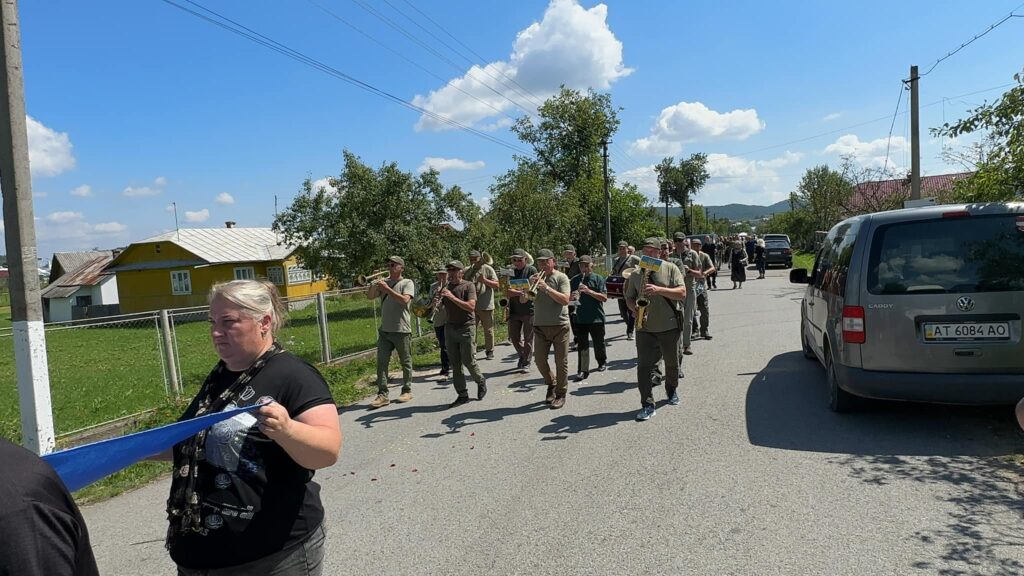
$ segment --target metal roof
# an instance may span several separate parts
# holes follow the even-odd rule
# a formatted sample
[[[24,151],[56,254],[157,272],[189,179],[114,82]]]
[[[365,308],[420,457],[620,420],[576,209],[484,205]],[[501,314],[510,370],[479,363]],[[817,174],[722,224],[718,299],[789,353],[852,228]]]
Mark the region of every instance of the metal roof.
[[[112,275],[104,272],[104,267],[114,259],[111,251],[88,253],[86,254],[94,254],[93,258],[70,270],[52,282],[41,291],[41,298],[68,298],[83,286],[91,286],[99,284]],[[62,253],[66,254],[76,254],[74,253]]]
[[[277,234],[270,228],[203,228],[181,229],[164,233],[138,242],[149,243],[167,242],[180,246],[210,264],[245,262],[259,262],[285,259],[295,250],[295,246],[287,245],[280,241]]]
[[[67,252],[58,252],[54,253],[51,263],[51,277],[60,277],[85,265],[91,262],[98,257],[103,255],[112,256],[112,250],[101,250],[99,251]]]

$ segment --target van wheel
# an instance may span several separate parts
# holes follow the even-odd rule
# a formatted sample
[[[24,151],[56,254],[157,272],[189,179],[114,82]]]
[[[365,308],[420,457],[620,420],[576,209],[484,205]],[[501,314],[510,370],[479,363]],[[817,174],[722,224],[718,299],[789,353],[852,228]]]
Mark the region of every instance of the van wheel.
[[[817,357],[814,352],[812,348],[809,344],[806,335],[804,325],[802,320],[801,325],[800,335],[802,344],[802,352],[804,357],[810,360],[817,360]]]
[[[827,382],[829,389],[829,407],[834,412],[841,413],[848,412],[853,409],[856,397],[848,392],[839,387],[836,373],[830,353],[826,352],[825,361],[825,366]]]

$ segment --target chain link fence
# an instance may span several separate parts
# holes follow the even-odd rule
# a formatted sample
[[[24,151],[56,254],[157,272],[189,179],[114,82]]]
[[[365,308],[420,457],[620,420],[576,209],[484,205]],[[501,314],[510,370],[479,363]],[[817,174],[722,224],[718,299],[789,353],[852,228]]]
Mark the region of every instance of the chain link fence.
[[[218,359],[210,338],[207,306],[49,324],[45,328],[55,427],[58,436],[73,434],[163,405],[175,397],[189,398],[194,395]],[[366,289],[358,288],[287,299],[288,321],[276,336],[286,349],[314,364],[343,361],[372,352],[375,348],[381,313],[380,300],[366,298]],[[17,441],[21,434],[17,384],[11,328],[0,329],[0,415],[0,436]],[[434,337],[432,324],[413,316],[413,338]],[[495,311],[496,322],[501,323],[501,308]]]

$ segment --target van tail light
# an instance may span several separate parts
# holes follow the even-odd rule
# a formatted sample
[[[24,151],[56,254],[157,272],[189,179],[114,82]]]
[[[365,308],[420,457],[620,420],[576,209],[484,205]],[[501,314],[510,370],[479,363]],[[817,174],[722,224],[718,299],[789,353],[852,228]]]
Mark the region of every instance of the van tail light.
[[[859,306],[844,306],[842,314],[842,321],[843,341],[846,343],[861,344],[865,343],[866,339],[864,312],[864,308]]]

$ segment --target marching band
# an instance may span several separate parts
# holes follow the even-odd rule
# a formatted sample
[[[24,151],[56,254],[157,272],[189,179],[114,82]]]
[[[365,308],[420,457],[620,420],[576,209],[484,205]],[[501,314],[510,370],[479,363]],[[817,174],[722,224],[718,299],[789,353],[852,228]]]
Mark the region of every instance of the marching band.
[[[629,243],[621,241],[607,278],[597,274],[591,255],[577,257],[575,247],[566,244],[558,260],[551,249],[538,250],[535,258],[522,249],[513,250],[508,268],[495,269],[493,258],[485,251],[471,250],[468,267],[455,259],[435,271],[435,281],[418,300],[412,280],[402,277],[405,264],[399,255],[388,258],[388,269],[355,279],[358,285],[366,285],[368,298],[382,298],[382,322],[378,338],[378,397],[369,405],[372,410],[389,404],[386,369],[393,350],[398,352],[403,372],[403,388],[397,402],[411,401],[411,314],[432,323],[440,348],[441,380],[451,378],[457,396],[450,408],[470,402],[465,376],[466,371],[477,385],[477,400],[483,400],[488,388],[476,360],[476,326],[483,327],[485,359],[494,359],[495,308],[508,324],[508,336],[517,354],[517,370],[526,373],[533,362],[543,379],[546,389],[545,402],[553,410],[565,407],[569,384],[570,339],[577,353],[575,382],[584,382],[591,372],[591,349],[597,365],[593,371],[606,371],[608,359],[605,338],[605,304],[609,298],[617,300],[619,313],[626,325],[626,339],[635,341],[637,364],[636,373],[641,409],[635,420],[646,421],[655,414],[654,388],[663,383],[668,406],[679,404],[678,384],[682,374],[683,336],[689,336],[693,308],[685,305],[693,296],[693,278],[707,275],[705,263],[677,240],[677,252],[670,252],[670,241],[662,238],[646,238],[640,255],[633,254]]]

